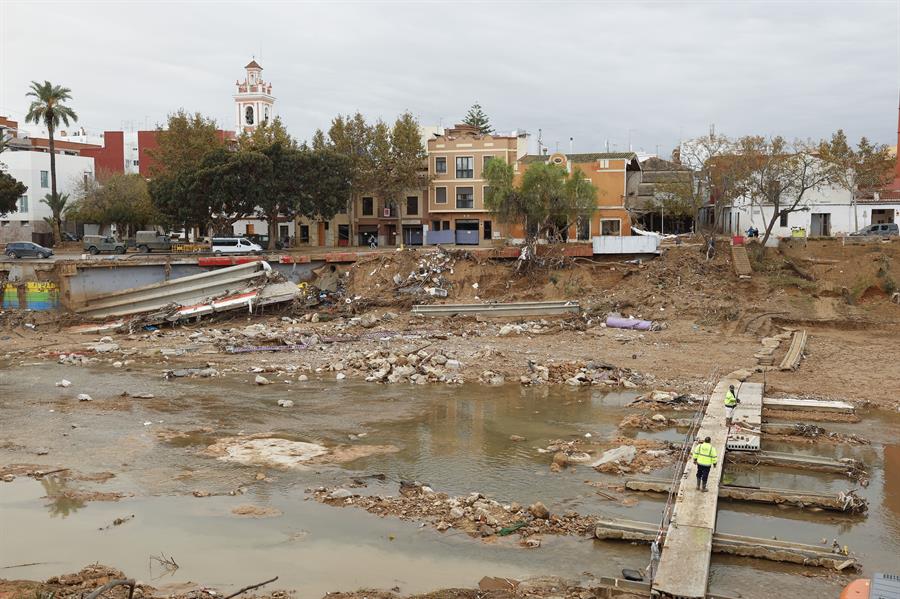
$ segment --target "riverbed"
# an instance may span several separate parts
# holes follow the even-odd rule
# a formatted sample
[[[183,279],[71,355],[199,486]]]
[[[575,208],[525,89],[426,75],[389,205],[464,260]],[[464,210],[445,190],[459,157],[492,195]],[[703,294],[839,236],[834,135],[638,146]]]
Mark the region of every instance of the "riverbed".
[[[608,500],[587,483],[624,481],[582,465],[553,474],[549,455],[538,450],[557,440],[613,439],[635,393],[550,386],[527,388],[516,385],[392,386],[335,380],[333,376],[255,386],[252,372],[211,378],[164,379],[160,368],[140,364],[128,369],[65,366],[51,362],[11,366],[0,371],[0,461],[115,475],[105,482],[49,477],[0,483],[0,567],[39,562],[33,566],[4,570],[3,577],[44,578],[99,561],[153,584],[194,581],[227,590],[278,575],[281,587],[297,590],[299,598],[320,597],[330,591],[398,587],[403,594],[449,587],[473,587],[482,576],[524,577],[551,574],[586,582],[593,576],[617,576],[623,568],[643,568],[649,560],[648,547],[546,535],[539,549],[523,549],[511,538],[483,541],[452,530],[441,533],[412,521],[378,517],[352,508],[337,508],[312,501],[306,489],[364,479],[367,493],[397,494],[400,480],[417,480],[451,496],[478,492],[502,502],[544,502],[550,510],[658,522],[665,497],[636,493],[634,506]],[[857,554],[867,572],[897,570],[900,547],[900,452],[897,414],[864,413],[864,425],[831,425],[829,429],[860,433],[873,441],[871,446],[763,444],[766,449],[863,459],[870,469],[870,485],[859,492],[870,501],[869,515],[860,517],[727,502],[720,503],[719,531],[817,544],[834,539]],[[781,595],[837,597],[843,580],[815,570],[749,559],[714,557],[710,589],[747,598]],[[294,469],[240,465],[209,455],[207,447],[223,437],[262,434],[336,448],[394,447],[353,460]],[[834,475],[760,468],[730,471],[725,478],[737,483],[838,492],[853,486],[850,480]],[[125,494],[119,501],[81,501],[64,492],[69,487]],[[274,518],[235,517],[233,509],[246,505],[271,509]],[[173,572],[162,571],[150,555],[173,556],[180,567]],[[635,436],[675,441],[682,437],[674,429]],[[116,519],[133,515],[133,519],[100,531]],[[279,398],[295,402],[291,409],[277,406]],[[92,401],[78,402],[78,393],[90,393]],[[62,378],[72,382],[68,388],[54,386]],[[665,468],[651,473],[656,477],[672,474]]]

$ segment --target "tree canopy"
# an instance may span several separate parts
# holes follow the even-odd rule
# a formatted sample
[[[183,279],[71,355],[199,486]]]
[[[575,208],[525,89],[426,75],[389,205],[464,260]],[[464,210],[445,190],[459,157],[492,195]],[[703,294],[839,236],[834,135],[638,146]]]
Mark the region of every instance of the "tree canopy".
[[[119,236],[129,236],[141,226],[157,222],[158,218],[149,193],[147,181],[139,174],[113,173],[102,182],[91,181],[83,185],[74,203],[67,207],[65,213],[67,218],[97,224],[102,226],[115,225]]]
[[[521,225],[525,232],[526,243],[532,244],[539,238],[561,239],[580,218],[590,218],[596,202],[596,188],[577,167],[570,176],[563,167],[549,163],[539,162],[530,165],[522,177],[520,183],[516,184],[513,166],[502,160],[489,160],[485,172],[485,178],[489,184],[489,189],[485,197],[485,206],[494,213],[502,223]]]
[[[12,176],[0,169],[0,215],[17,211],[17,207],[18,199],[27,192],[27,187]]]
[[[476,102],[469,110],[463,120],[463,123],[478,129],[481,134],[486,135],[493,134],[494,130],[487,115],[482,108],[480,104]]]

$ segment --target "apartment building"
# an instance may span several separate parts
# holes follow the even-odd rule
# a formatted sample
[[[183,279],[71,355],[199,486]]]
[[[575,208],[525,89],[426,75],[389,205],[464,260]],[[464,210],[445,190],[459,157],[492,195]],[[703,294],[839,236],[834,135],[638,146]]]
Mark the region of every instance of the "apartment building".
[[[489,211],[484,204],[485,187],[484,170],[487,160],[498,159],[512,165],[527,153],[528,134],[515,132],[511,135],[483,135],[475,128],[461,123],[436,135],[427,141],[428,169],[431,180],[427,196],[428,220],[426,242],[430,244],[441,243],[467,245],[490,244],[492,240],[501,238],[502,234]]]
[[[594,210],[588,218],[579,219],[578,223],[569,228],[568,239],[574,241],[588,241],[597,236],[626,236],[631,234],[631,218],[626,205],[627,198],[637,196],[641,180],[641,166],[636,154],[632,152],[618,153],[590,153],[570,154],[560,153],[524,156],[514,165],[517,179],[524,175],[530,165],[537,163],[551,163],[564,168],[570,173],[577,169],[596,187],[596,200]],[[520,227],[512,227],[508,233],[511,238],[525,237]]]

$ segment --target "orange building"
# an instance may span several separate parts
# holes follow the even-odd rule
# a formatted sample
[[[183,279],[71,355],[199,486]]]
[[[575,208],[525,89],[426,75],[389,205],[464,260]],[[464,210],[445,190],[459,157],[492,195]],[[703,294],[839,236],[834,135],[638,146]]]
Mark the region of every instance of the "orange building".
[[[595,207],[589,218],[582,219],[569,229],[568,240],[588,241],[595,236],[611,235],[618,236],[631,234],[631,219],[625,204],[626,197],[637,195],[641,177],[641,168],[636,154],[631,152],[619,153],[592,153],[572,154],[556,153],[548,155],[527,155],[518,160],[515,165],[517,180],[521,177],[530,165],[540,162],[553,164],[563,167],[570,173],[577,169],[593,184],[597,191]],[[508,233],[507,237],[524,237],[520,227],[513,228]]]

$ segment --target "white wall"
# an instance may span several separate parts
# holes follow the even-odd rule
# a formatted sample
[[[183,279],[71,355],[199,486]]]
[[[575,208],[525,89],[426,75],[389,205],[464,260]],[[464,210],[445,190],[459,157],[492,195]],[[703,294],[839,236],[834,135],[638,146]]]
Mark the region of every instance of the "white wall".
[[[3,216],[2,220],[17,221],[42,222],[44,217],[48,217],[52,214],[48,206],[39,201],[51,192],[49,175],[50,167],[50,154],[45,152],[29,151],[7,151],[0,155],[0,164],[4,165],[7,173],[28,187],[26,194],[28,201],[27,212],[15,212]],[[94,173],[94,158],[87,157],[56,154],[57,188],[58,193],[69,193],[73,199],[77,183],[87,174],[93,179]],[[47,187],[41,187],[41,171],[47,171]]]
[[[781,226],[779,218],[772,229],[772,238],[790,237],[793,227],[805,228],[807,237],[812,234],[812,222],[814,214],[830,214],[831,237],[849,234],[871,223],[871,213],[873,208],[898,208],[890,205],[860,204],[854,206],[851,202],[851,192],[833,186],[810,192],[801,205],[806,209],[787,214],[787,226]],[[744,234],[751,225],[759,229],[762,236],[775,209],[770,205],[763,206],[753,205],[745,198],[738,198],[731,211],[731,221],[722,223],[730,234]],[[900,211],[895,216],[895,222],[900,222]]]

